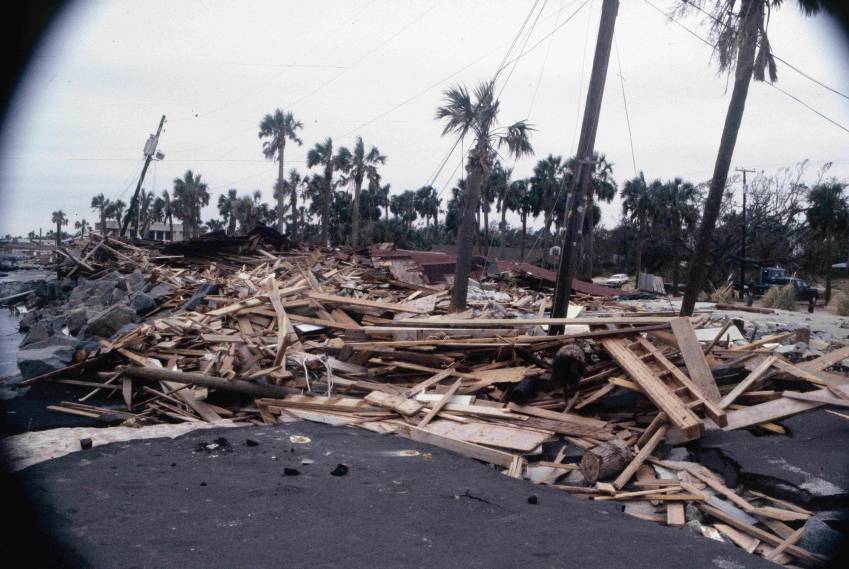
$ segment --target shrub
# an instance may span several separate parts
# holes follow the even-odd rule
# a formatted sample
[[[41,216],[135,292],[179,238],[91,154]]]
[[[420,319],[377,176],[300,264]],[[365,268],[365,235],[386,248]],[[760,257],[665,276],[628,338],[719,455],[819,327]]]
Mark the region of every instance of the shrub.
[[[834,293],[830,302],[830,305],[837,314],[841,316],[849,316],[849,295],[841,291],[839,291]]]
[[[710,296],[710,301],[721,304],[734,304],[735,296],[733,285],[728,284],[713,292]]]
[[[765,293],[761,299],[761,304],[763,307],[789,310],[795,310],[795,290],[793,284],[790,283],[782,287],[773,286]]]

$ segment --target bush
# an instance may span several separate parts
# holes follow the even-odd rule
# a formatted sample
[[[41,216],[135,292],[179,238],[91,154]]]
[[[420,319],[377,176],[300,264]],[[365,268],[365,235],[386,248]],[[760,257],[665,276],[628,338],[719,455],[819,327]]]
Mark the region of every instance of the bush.
[[[836,313],[841,316],[849,316],[849,295],[841,291],[838,291],[833,294],[829,304]]]
[[[795,310],[795,290],[793,284],[791,283],[782,287],[776,286],[771,287],[761,298],[761,304],[763,307],[789,310]]]

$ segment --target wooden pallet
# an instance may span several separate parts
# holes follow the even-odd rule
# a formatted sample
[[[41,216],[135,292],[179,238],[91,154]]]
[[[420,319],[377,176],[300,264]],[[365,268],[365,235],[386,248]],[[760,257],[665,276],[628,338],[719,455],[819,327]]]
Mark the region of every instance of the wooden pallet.
[[[704,424],[697,412],[710,417],[720,426],[726,426],[727,420],[724,411],[715,403],[707,399],[705,395],[685,373],[666,358],[660,350],[643,337],[637,337],[634,342],[623,338],[606,338],[601,340],[602,345],[620,366],[641,388],[652,402],[669,417],[670,422],[688,438],[698,438],[704,433]]]

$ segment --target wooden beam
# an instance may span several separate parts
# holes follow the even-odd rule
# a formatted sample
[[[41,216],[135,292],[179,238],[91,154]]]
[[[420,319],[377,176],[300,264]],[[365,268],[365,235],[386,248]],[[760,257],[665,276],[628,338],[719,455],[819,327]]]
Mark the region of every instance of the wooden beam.
[[[669,322],[677,342],[680,352],[691,379],[702,391],[706,399],[716,403],[720,400],[721,396],[710,368],[691,324],[689,318],[676,318]]]
[[[720,408],[725,409],[729,407],[738,397],[751,387],[764,376],[772,365],[778,360],[778,356],[770,356],[762,362],[745,378],[732,389],[719,403]]]

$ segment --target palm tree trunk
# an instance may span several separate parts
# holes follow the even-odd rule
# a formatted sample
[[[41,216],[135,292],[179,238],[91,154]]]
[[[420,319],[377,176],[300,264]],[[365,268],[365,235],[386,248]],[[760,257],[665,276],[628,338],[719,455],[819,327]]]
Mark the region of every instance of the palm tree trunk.
[[[521,250],[521,254],[520,261],[523,262],[525,261],[527,225],[527,215],[522,215],[521,221],[522,225]]]
[[[832,286],[831,279],[831,269],[833,249],[833,239],[829,236],[826,240],[826,279],[824,300],[826,305],[830,302]]]
[[[585,243],[584,274],[586,280],[591,281],[593,276],[594,254],[594,194],[592,186],[588,193],[586,211],[587,219],[584,243]]]
[[[175,241],[175,237],[173,227],[173,216],[170,212],[168,216],[169,225],[170,237],[170,241],[173,242]]]
[[[299,223],[297,205],[297,190],[298,184],[292,184],[290,199],[290,203],[292,211],[292,223],[289,231],[292,242],[297,242],[298,236],[298,227]]]
[[[277,228],[281,235],[284,231],[284,217],[285,209],[283,192],[284,186],[284,163],[285,137],[281,137],[278,152],[278,166],[277,189]]]
[[[327,246],[329,223],[332,182],[331,178],[332,174],[332,167],[329,163],[325,168],[325,177],[324,200],[322,207],[321,234],[321,241],[320,245],[323,247]],[[332,161],[332,156],[327,159]]]
[[[481,210],[483,211],[484,233],[484,241],[481,245],[480,250],[484,256],[488,258],[489,254],[490,241],[489,216],[489,212],[488,208]]]
[[[106,225],[107,219],[104,206],[100,207],[101,229],[101,235],[105,237],[106,235]]]
[[[643,247],[645,238],[646,222],[645,218],[641,217],[639,224],[639,231],[636,244],[635,261],[635,275],[637,286],[639,283],[639,279],[642,269],[642,261]]]
[[[503,260],[505,258],[506,236],[506,208],[503,200],[501,206],[500,237],[501,241],[499,251],[499,258]]]
[[[463,206],[463,212],[458,233],[457,253],[455,273],[451,299],[451,312],[460,312],[465,310],[468,290],[468,283],[471,266],[472,251],[478,226],[475,220],[475,215],[479,208],[481,184],[484,178],[484,173],[479,171],[480,166],[474,164],[470,169],[467,181],[467,190]]]
[[[745,42],[739,46],[734,86],[728,109],[709,191],[693,254],[689,263],[687,283],[680,314],[684,316],[692,315],[698,295],[702,288],[706,272],[710,245],[720,208],[730,166],[743,116],[752,73],[757,41],[757,32],[762,22],[761,0],[751,0],[749,8],[753,13],[742,20],[749,30],[743,30]]]
[[[351,217],[352,225],[351,244],[353,248],[357,248],[359,244],[360,218],[360,199],[362,183],[362,178],[355,178],[354,197],[353,208]]]
[[[61,245],[61,223],[57,222],[57,226],[56,237],[55,242],[56,240],[56,248],[58,249]]]

